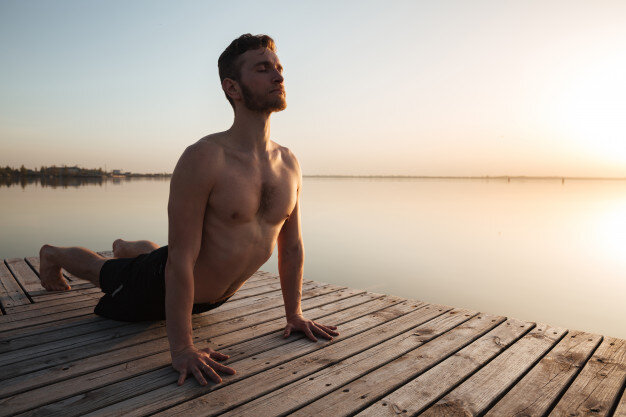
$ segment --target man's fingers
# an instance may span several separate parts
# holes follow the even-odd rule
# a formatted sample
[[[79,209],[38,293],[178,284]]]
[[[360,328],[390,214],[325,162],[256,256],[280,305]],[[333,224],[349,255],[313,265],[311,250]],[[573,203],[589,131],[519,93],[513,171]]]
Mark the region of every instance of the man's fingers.
[[[226,365],[224,365],[214,361],[208,365],[213,369],[219,371],[225,372],[231,374],[235,374],[236,372],[234,369]]]
[[[207,383],[206,379],[204,377],[200,371],[197,367],[192,368],[192,370],[193,373],[196,378],[201,385],[206,385]]]
[[[288,326],[285,330],[284,332],[284,336],[282,337],[286,338],[290,335],[291,331],[291,327]]]
[[[209,365],[205,364],[203,366],[203,371],[216,383],[221,383],[222,381],[220,377]],[[218,365],[220,364],[215,364]]]
[[[316,334],[317,334],[327,339],[332,340],[332,336],[331,336],[323,329],[319,327],[314,322],[312,326]]]
[[[229,358],[229,355],[214,351],[210,354],[210,357],[219,360],[225,360]]]
[[[215,351],[210,348],[205,348],[200,350],[208,354],[210,358],[220,360],[224,360],[229,358],[229,355],[219,352]]]
[[[312,341],[316,342],[317,340],[313,334],[311,330],[307,324],[305,327],[305,332],[306,336],[310,338]]]
[[[178,384],[179,386],[183,384],[183,383],[186,378],[187,374],[186,370],[184,371],[180,371],[180,375],[178,380]]]
[[[339,333],[332,330],[333,327],[336,329],[336,326],[327,326],[321,324],[316,322],[314,322],[315,325],[325,331],[329,334],[336,336],[340,334]]]

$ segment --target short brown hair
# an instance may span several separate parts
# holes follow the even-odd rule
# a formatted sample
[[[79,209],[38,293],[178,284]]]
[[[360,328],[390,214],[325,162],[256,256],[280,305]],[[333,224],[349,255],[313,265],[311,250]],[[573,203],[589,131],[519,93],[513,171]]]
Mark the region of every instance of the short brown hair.
[[[276,53],[276,46],[274,41],[270,36],[261,34],[259,35],[252,35],[248,33],[243,35],[232,41],[230,45],[223,51],[218,60],[218,66],[220,81],[221,83],[225,78],[229,78],[235,81],[240,81],[240,74],[241,66],[237,59],[247,51],[262,48],[266,48]],[[234,101],[225,93],[227,99],[234,108]]]

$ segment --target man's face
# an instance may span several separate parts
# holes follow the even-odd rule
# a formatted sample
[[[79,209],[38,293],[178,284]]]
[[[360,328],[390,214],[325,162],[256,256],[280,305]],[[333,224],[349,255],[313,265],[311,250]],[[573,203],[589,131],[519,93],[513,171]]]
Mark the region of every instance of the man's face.
[[[265,48],[247,51],[239,58],[241,61],[240,79],[239,84],[242,91],[242,96],[244,104],[249,110],[261,112],[271,112],[284,110],[287,105],[282,73],[283,69],[275,53]]]

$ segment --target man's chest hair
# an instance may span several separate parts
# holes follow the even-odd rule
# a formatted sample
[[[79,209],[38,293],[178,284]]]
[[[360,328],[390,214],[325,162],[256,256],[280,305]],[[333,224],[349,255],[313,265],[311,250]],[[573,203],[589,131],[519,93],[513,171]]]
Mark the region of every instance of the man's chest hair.
[[[280,174],[251,176],[233,174],[223,177],[213,188],[208,203],[215,215],[226,221],[240,223],[256,220],[262,220],[269,223],[279,223],[284,221],[293,210],[297,200],[297,179],[292,173],[284,172]]]

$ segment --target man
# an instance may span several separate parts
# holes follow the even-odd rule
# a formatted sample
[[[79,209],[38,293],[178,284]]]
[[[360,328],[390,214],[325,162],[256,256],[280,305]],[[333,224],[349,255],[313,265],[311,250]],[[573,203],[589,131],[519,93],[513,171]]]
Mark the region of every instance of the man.
[[[217,307],[233,295],[258,268],[268,260],[277,242],[279,271],[287,321],[283,336],[287,338],[292,331],[302,331],[315,342],[314,333],[331,341],[337,327],[323,325],[304,318],[300,307],[304,252],[301,233],[299,202],[302,180],[297,158],[287,149],[270,140],[270,114],[286,108],[282,69],[273,40],[269,36],[245,34],[233,41],[217,60],[223,90],[235,113],[234,123],[229,130],[204,137],[186,149],[177,163],[170,183],[168,246],[160,248],[154,243],[146,241],[128,242],[117,239],[113,245],[115,259],[109,260],[85,248],[61,248],[45,245],[40,250],[42,285],[49,290],[70,289],[61,272],[62,268],[101,287],[105,294],[96,306],[95,313],[114,319],[132,321],[165,319],[173,367],[180,373],[179,386],[191,372],[201,385],[206,385],[205,375],[218,383],[222,380],[215,370],[235,374],[233,369],[217,362],[229,357],[209,348],[200,350],[193,345],[191,315]]]

